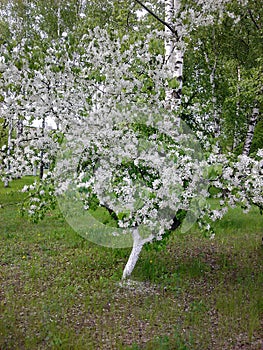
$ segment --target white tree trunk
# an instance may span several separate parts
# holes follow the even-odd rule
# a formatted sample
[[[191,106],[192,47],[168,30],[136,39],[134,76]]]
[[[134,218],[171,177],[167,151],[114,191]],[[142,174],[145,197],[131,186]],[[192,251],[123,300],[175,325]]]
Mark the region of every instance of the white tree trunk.
[[[9,122],[8,138],[7,149],[7,170],[6,168],[7,175],[4,181],[4,187],[8,187],[9,185],[9,178],[8,178],[10,170],[10,160],[9,158],[11,154],[12,144],[12,140],[13,126],[13,122],[12,117]]]
[[[148,242],[151,242],[154,237],[155,236],[151,235],[148,237],[144,239],[142,239],[138,230],[138,228],[134,228],[132,232],[133,242],[133,247],[126,265],[123,272],[122,279],[126,279],[126,278],[130,277],[131,274],[138,260],[139,256],[144,244]]]
[[[44,163],[43,159],[44,155],[44,151],[45,150],[41,149],[40,154],[39,172],[39,178],[42,179],[44,174]],[[46,118],[45,115],[42,119],[42,129],[41,131],[42,137],[43,139],[45,135],[46,123]]]
[[[259,114],[259,109],[255,107],[254,106],[249,122],[248,129],[245,142],[244,145],[243,151],[243,155],[249,155],[252,142],[254,134],[256,123],[257,125],[257,122]]]
[[[37,174],[37,166],[35,163],[33,166],[33,176],[35,176],[36,178]]]
[[[216,144],[219,148],[219,138],[221,133],[220,122],[220,118],[219,113],[217,109],[216,87],[215,83],[215,79],[217,64],[217,59],[216,57],[213,66],[211,70],[210,79],[211,88],[212,92],[212,98],[213,108],[214,130],[214,136],[216,140]]]
[[[237,66],[237,93],[236,112],[236,117],[234,125],[233,141],[232,150],[236,150],[235,149],[240,141],[237,134],[238,132],[238,121],[240,117],[240,91],[241,73],[240,66]]]
[[[179,86],[175,89],[170,88],[166,92],[166,104],[167,108],[171,109],[175,109],[179,107],[181,102],[182,85],[183,63],[183,51],[182,42],[180,34],[181,29],[177,26],[176,30],[177,36],[166,26],[165,29],[166,34],[165,45],[165,58],[172,73],[174,78],[176,78]],[[180,0],[165,0],[165,22],[169,24],[172,28],[175,22],[175,18],[178,14],[180,6]]]
[[[86,4],[86,0],[79,0],[77,4],[77,12],[78,16],[83,13],[84,13]]]
[[[61,35],[61,5],[59,0],[58,3],[57,18],[57,36],[60,37]]]

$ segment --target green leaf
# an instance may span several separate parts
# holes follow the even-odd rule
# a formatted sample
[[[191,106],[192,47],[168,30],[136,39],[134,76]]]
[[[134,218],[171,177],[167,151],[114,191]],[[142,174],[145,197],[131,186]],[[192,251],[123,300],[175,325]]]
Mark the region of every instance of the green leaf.
[[[174,89],[178,88],[179,86],[179,82],[178,84],[177,78],[172,78],[172,79],[168,81],[168,84],[169,88]]]

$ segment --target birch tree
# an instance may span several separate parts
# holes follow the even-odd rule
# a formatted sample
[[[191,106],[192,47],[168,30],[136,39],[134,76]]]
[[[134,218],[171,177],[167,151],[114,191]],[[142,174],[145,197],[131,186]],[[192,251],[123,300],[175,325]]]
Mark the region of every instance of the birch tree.
[[[245,155],[249,155],[252,142],[256,125],[258,120],[259,114],[259,109],[260,108],[254,107],[250,118],[249,119],[248,128],[246,137],[243,150],[243,154]]]
[[[182,30],[181,25],[176,25],[176,29],[171,30],[168,26],[165,27],[166,36],[165,43],[165,59],[169,64],[170,68],[173,73],[173,78],[170,84],[170,88],[166,92],[166,101],[168,106],[172,109],[176,109],[180,106],[181,100],[183,77],[183,55],[184,47],[182,35]],[[179,14],[180,7],[181,3],[180,0],[166,0],[165,3],[165,20],[173,29]]]

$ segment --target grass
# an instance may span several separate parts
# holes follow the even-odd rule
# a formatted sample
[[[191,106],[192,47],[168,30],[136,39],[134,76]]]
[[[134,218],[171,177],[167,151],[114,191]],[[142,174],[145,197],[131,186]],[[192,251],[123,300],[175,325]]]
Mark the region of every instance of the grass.
[[[245,216],[239,209],[231,210],[224,220],[216,224],[216,238],[212,241],[207,239],[195,228],[185,234],[178,232],[171,237],[165,249],[160,251],[151,246],[143,251],[131,278],[141,284],[121,286],[119,283],[130,249],[112,249],[99,246],[83,239],[70,228],[58,211],[52,211],[40,224],[31,224],[20,217],[17,204],[24,196],[17,190],[33,179],[28,177],[11,183],[10,189],[0,188],[0,285],[0,349],[86,349],[155,350],[246,349],[257,350],[262,349],[263,303],[262,291],[263,281],[262,265],[263,251],[261,240],[263,233],[263,220],[256,208]]]

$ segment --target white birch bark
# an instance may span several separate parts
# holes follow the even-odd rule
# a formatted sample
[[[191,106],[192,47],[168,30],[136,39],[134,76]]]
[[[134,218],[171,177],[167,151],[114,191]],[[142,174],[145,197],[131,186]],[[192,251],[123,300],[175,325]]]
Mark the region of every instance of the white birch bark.
[[[44,174],[44,164],[43,160],[44,154],[43,148],[40,152],[40,156],[39,173],[39,178],[42,179]],[[42,120],[42,130],[41,132],[43,138],[45,135],[46,121],[46,117],[44,116]]]
[[[37,166],[35,163],[33,166],[33,176],[35,176],[36,178],[37,174]]]
[[[181,102],[182,85],[183,65],[183,52],[182,41],[180,35],[180,28],[176,27],[177,37],[166,25],[165,30],[166,34],[165,45],[165,58],[172,73],[174,78],[176,78],[179,86],[175,89],[167,89],[166,94],[166,102],[167,108],[172,109],[178,108]],[[169,24],[172,27],[174,27],[175,18],[177,15],[180,8],[180,0],[165,0],[165,22]]]
[[[216,85],[215,80],[216,76],[217,64],[218,56],[216,48],[214,43],[213,46],[212,48],[214,55],[211,56],[211,60],[207,53],[205,53],[205,60],[209,68],[210,72],[209,78],[211,87],[211,96],[213,112],[214,137],[215,137],[217,147],[220,148],[219,142],[219,138],[221,134],[220,117],[220,115],[217,104],[216,89]],[[215,32],[214,29],[212,33],[213,37],[213,44],[214,42],[215,44]]]
[[[83,12],[84,14],[86,4],[86,0],[79,0],[77,6],[77,15],[80,16]]]
[[[132,232],[133,242],[133,247],[126,265],[123,272],[122,279],[126,279],[126,278],[130,277],[131,274],[138,260],[139,256],[144,244],[152,241],[154,237],[151,235],[146,238],[143,239],[140,235],[138,228],[134,228]]]
[[[58,3],[57,18],[57,36],[60,37],[61,33],[61,4],[59,0]]]
[[[217,108],[217,100],[215,92],[216,92],[215,79],[216,69],[217,63],[217,59],[215,59],[215,61],[211,71],[210,77],[210,81],[212,92],[212,98],[213,108],[214,130],[214,136],[216,140],[216,144],[219,148],[219,139],[221,132],[220,121],[220,117],[219,112]]]
[[[11,153],[12,147],[12,140],[13,126],[13,122],[12,118],[10,118],[9,125],[8,135],[7,150],[7,175],[4,181],[4,187],[8,187],[9,185],[9,177],[8,179],[9,174],[8,174],[10,170],[10,162],[9,158]]]
[[[244,145],[243,150],[243,155],[249,155],[252,142],[254,134],[256,123],[257,125],[257,122],[259,114],[259,109],[256,107],[254,107],[249,122],[248,129]]]
[[[232,150],[235,150],[236,146],[237,148],[238,142],[239,142],[237,133],[238,131],[238,122],[237,122],[240,117],[240,91],[241,73],[240,66],[238,66],[237,69],[237,95],[236,112],[236,117],[234,125],[234,129],[233,140]]]

